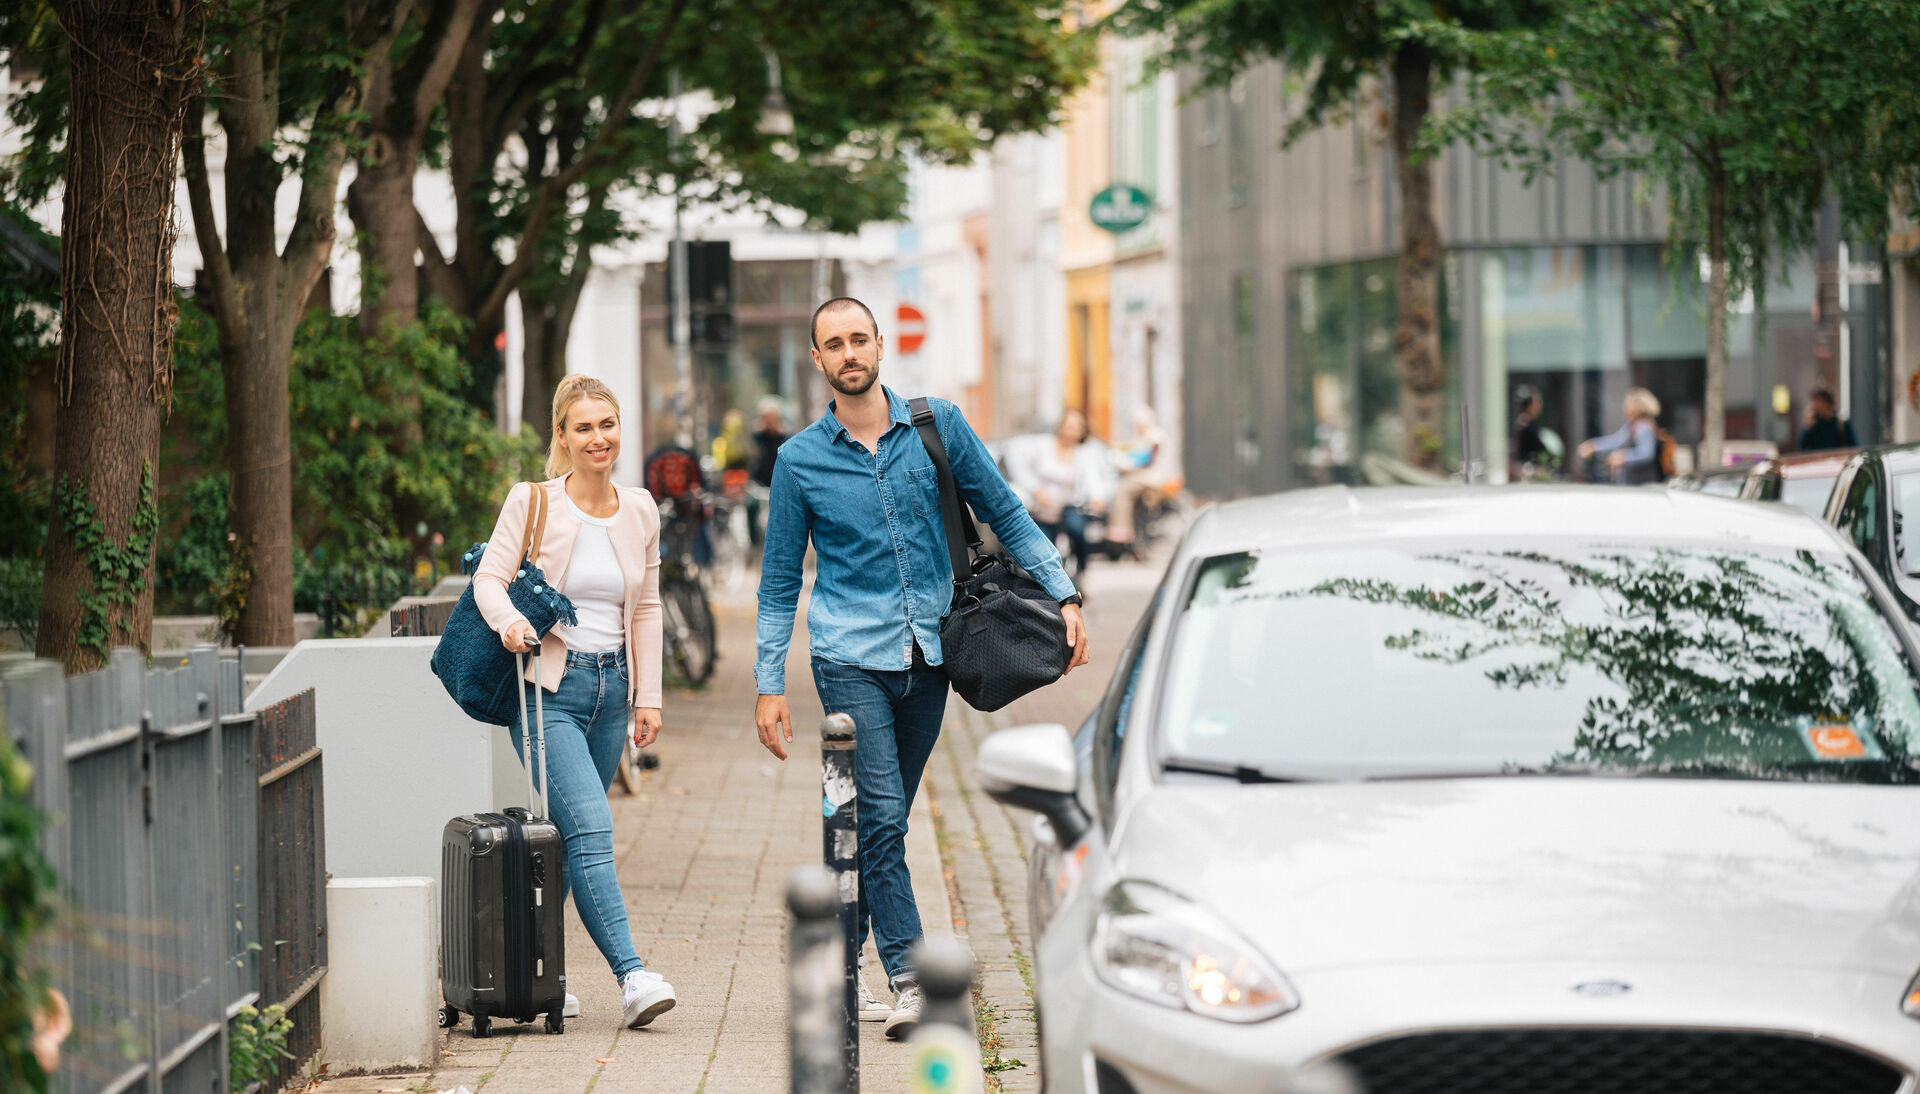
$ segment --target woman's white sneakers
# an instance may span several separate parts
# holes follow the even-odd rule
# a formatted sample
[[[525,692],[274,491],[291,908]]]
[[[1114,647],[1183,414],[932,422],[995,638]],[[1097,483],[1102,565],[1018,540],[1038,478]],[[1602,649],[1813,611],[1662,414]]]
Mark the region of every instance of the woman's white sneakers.
[[[623,995],[623,1010],[626,1028],[643,1028],[661,1014],[673,1008],[677,1001],[674,988],[659,974],[642,968],[629,973],[622,979]]]
[[[562,1013],[562,1017],[567,1019],[578,1017],[580,1013],[580,1003],[578,998],[568,991],[565,995]]]
[[[863,978],[856,977],[857,987],[858,1020],[862,1022],[884,1021],[892,1014],[892,1006],[877,1000]]]

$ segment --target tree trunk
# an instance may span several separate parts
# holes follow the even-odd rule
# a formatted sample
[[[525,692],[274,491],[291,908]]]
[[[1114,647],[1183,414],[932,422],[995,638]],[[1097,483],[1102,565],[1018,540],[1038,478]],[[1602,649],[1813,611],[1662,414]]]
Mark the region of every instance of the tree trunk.
[[[1432,57],[1424,47],[1402,44],[1393,58],[1394,102],[1392,137],[1400,211],[1401,237],[1396,273],[1395,367],[1400,384],[1400,408],[1404,431],[1403,460],[1415,467],[1434,470],[1441,468],[1443,451],[1443,374],[1438,325],[1438,278],[1441,240],[1433,214],[1432,161],[1417,154],[1417,139],[1431,108]]]
[[[278,256],[269,250],[260,264],[236,263],[244,311],[251,319],[240,354],[222,356],[228,434],[227,457],[231,480],[229,525],[248,576],[235,642],[247,646],[286,646],[294,643],[292,483],[290,409],[291,348],[299,311],[280,308],[275,297]],[[251,273],[249,265],[265,265],[264,273]]]
[[[1719,467],[1725,436],[1725,396],[1728,272],[1726,262],[1726,183],[1723,177],[1710,177],[1708,184],[1708,247],[1709,273],[1707,297],[1707,347],[1703,431],[1700,449],[1700,464],[1704,467]]]
[[[418,315],[419,291],[415,257],[419,245],[415,229],[414,178],[429,121],[465,54],[483,0],[436,0],[421,21],[419,34],[403,64],[385,50],[372,61],[363,106],[368,119],[360,131],[365,143],[348,196],[349,213],[361,236],[363,284],[359,327],[364,338],[383,338],[392,327],[411,324]]]
[[[1834,395],[1837,408],[1840,391],[1841,345],[1840,267],[1841,213],[1839,201],[1830,184],[1817,216],[1816,243],[1816,278],[1815,383]]]
[[[201,19],[199,3],[147,4],[77,0],[58,5],[57,16],[70,41],[71,98],[62,221],[62,334],[56,373],[59,402],[54,425],[57,496],[49,521],[37,653],[60,659],[70,673],[99,668],[113,644],[150,646],[158,517],[156,495],[160,411],[170,397],[174,311],[171,276],[177,156],[185,107],[200,76],[187,42],[188,30]]]
[[[420,303],[415,255],[418,250],[415,223],[414,182],[420,145],[411,138],[376,132],[369,136],[370,148],[360,157],[355,178],[348,188],[348,212],[359,234],[362,275],[359,327],[362,337],[369,340],[385,337],[393,328],[406,326],[417,319]]]
[[[530,303],[523,294],[523,372],[522,421],[532,424],[543,441],[550,440],[552,399],[559,381],[567,375],[571,326],[592,265],[590,246],[578,245],[572,265],[556,290],[542,300]],[[607,191],[600,187],[589,197],[589,216],[603,204]]]

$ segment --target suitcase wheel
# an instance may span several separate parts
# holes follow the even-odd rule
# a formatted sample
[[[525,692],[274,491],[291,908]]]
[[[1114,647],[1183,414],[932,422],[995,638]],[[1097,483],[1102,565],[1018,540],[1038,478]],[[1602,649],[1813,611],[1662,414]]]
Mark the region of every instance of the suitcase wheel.
[[[564,1019],[560,1011],[556,1010],[548,1013],[545,1020],[545,1029],[550,1034],[561,1034],[564,1029]]]
[[[438,1016],[438,1027],[444,1029],[449,1029],[457,1026],[460,1018],[460,1012],[449,1004],[439,1009]]]
[[[473,1036],[477,1039],[483,1039],[490,1036],[491,1028],[490,1019],[484,1015],[475,1015],[473,1022]]]

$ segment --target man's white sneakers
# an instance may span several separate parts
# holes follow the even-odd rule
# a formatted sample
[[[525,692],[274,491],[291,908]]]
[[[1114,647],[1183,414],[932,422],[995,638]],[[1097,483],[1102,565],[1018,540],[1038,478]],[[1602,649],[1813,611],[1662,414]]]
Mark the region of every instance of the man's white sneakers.
[[[565,994],[562,1012],[562,1018],[577,1018],[580,1013],[580,1000],[573,994],[569,992]]]
[[[884,1026],[884,1033],[890,1040],[901,1040],[907,1038],[919,1024],[924,1008],[924,999],[921,989],[916,983],[907,982],[899,987],[894,1007]]]
[[[626,1028],[641,1028],[676,1005],[677,1000],[673,987],[659,974],[640,968],[623,977],[623,1011]]]

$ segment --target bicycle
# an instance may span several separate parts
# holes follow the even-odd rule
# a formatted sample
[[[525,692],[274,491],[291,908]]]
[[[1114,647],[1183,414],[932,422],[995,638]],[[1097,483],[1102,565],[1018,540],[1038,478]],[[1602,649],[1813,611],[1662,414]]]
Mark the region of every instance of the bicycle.
[[[703,545],[705,503],[696,495],[658,500],[661,517],[661,569],[659,581],[666,652],[683,679],[692,687],[703,686],[712,675],[717,647],[716,625],[702,576],[701,558],[706,552]]]

